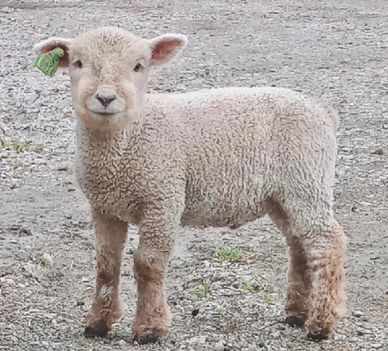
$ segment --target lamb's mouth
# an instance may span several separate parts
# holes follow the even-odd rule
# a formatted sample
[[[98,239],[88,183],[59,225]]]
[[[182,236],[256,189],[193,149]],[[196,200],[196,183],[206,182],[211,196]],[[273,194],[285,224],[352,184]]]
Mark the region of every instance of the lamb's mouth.
[[[122,111],[115,112],[99,111],[94,111],[90,109],[88,110],[94,115],[100,117],[112,117],[121,113]]]
[[[112,116],[118,114],[115,112],[97,112],[99,113],[94,112],[97,114],[103,116],[108,116],[106,117]]]

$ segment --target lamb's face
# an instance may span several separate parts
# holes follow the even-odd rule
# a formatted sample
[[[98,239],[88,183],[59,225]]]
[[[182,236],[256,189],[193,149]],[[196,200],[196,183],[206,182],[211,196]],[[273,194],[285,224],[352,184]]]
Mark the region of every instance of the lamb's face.
[[[100,30],[82,34],[74,40],[70,46],[69,55],[69,72],[71,79],[73,103],[77,115],[89,126],[96,128],[116,128],[127,124],[135,113],[139,110],[148,78],[151,56],[151,51],[147,41],[124,31],[116,31]]]
[[[126,31],[115,28],[103,28],[84,33],[73,39],[66,39],[52,38],[40,43],[35,46],[35,51],[46,52],[56,47],[62,47],[65,51],[65,56],[60,59],[60,66],[68,67],[71,80],[73,102],[76,113],[88,128],[93,129],[108,130],[117,129],[129,124],[141,107],[150,69],[154,65],[164,63],[177,53],[186,43],[186,39],[183,35],[169,34],[150,40],[140,38]]]

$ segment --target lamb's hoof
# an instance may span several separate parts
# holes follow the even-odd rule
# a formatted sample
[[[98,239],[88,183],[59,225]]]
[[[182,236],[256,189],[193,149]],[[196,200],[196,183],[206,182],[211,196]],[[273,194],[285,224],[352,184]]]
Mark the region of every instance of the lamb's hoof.
[[[287,316],[285,321],[290,327],[294,327],[301,328],[304,326],[305,322],[306,321],[302,318],[297,316]]]
[[[105,321],[101,320],[92,325],[88,326],[85,327],[84,334],[85,337],[102,337],[106,336],[109,330],[109,329]]]
[[[155,328],[148,328],[139,333],[134,336],[134,340],[141,344],[155,343],[156,342],[161,338],[166,335],[167,331]]]
[[[328,339],[329,335],[329,334],[323,331],[321,331],[317,333],[313,333],[309,332],[307,336],[308,339],[316,342],[320,342],[319,341]]]

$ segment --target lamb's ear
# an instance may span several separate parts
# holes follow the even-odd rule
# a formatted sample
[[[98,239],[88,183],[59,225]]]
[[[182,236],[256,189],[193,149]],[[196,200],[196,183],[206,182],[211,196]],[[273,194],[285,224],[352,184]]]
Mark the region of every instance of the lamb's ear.
[[[186,36],[180,34],[176,34],[170,33],[172,34],[166,34],[162,35],[150,40],[150,47],[152,52],[151,61],[152,59],[152,64],[157,65],[162,64],[168,61],[173,57],[185,47],[188,41]]]
[[[63,49],[65,54],[59,60],[59,66],[62,67],[68,67],[69,65],[69,45],[71,44],[72,40],[73,39],[61,38],[57,37],[53,37],[48,39],[47,39],[38,43],[34,45],[33,50],[33,51],[39,55],[50,51],[56,48],[61,48]]]

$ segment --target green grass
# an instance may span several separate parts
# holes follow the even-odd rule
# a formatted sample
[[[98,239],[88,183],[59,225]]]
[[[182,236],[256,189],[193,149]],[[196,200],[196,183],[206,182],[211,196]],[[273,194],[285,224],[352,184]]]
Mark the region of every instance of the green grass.
[[[217,250],[214,255],[216,259],[217,259],[224,262],[235,262],[239,261],[242,257],[242,254],[239,248],[230,247],[228,248],[222,248]]]
[[[69,146],[69,144],[65,143],[67,144],[63,144],[59,145],[59,148],[62,149],[66,150]]]
[[[286,247],[286,245],[285,241],[281,236],[279,239],[275,241],[275,245],[280,248]]]
[[[249,281],[244,281],[240,283],[240,288],[248,292],[253,292],[255,289],[251,282]]]
[[[33,146],[31,142],[23,142],[17,139],[12,139],[8,145],[5,146],[7,146],[18,154],[19,154],[26,151],[38,153],[42,153],[44,149],[43,145],[39,144],[38,145],[34,145]]]
[[[208,296],[211,293],[212,289],[211,284],[207,283],[204,283],[204,284],[200,286],[195,290],[195,294],[200,298],[204,298]]]
[[[10,145],[9,145],[15,152],[19,154],[19,153],[23,152],[26,148],[26,144],[16,139],[12,139],[14,140],[11,140]]]
[[[32,146],[31,145],[30,150],[36,153],[42,153],[44,149],[43,145],[34,145],[36,146]]]
[[[51,281],[55,281],[57,277],[55,272],[51,271],[47,272],[47,278]]]
[[[269,294],[264,294],[263,298],[263,302],[267,304],[267,305],[271,305],[275,304],[273,302],[272,296]]]

